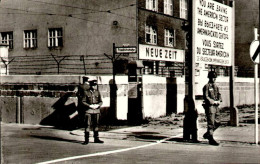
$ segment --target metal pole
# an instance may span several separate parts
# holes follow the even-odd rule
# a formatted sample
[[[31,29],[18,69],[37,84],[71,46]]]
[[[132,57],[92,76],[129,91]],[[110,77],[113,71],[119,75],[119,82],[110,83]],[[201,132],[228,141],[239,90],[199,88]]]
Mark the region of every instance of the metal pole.
[[[183,139],[185,140],[189,140],[191,139],[195,141],[197,140],[197,114],[195,100],[195,91],[194,93],[195,87],[195,56],[191,53],[193,53],[193,46],[195,41],[194,36],[193,30],[194,26],[193,25],[192,26],[194,17],[193,13],[194,9],[193,8],[195,5],[192,4],[196,2],[189,0],[188,3],[189,10],[188,13],[188,21],[189,23],[187,36],[188,48],[187,58],[188,62],[188,71],[189,75],[188,82],[188,98],[187,103],[188,101],[188,108],[186,112],[185,113],[184,123],[183,130]]]
[[[255,72],[254,79],[255,87],[254,85],[255,90],[255,94],[254,92],[255,98],[255,142],[257,146],[258,144],[258,101],[259,97],[258,92],[258,64],[255,64],[254,66]]]
[[[234,83],[235,65],[235,1],[231,1],[230,7],[232,7],[232,55],[231,60],[230,75],[230,125],[233,126],[238,126],[239,124],[238,110],[235,106],[234,101]]]
[[[115,73],[116,75],[115,68],[115,43],[113,43],[113,55],[112,59],[113,71],[113,86],[115,83]]]
[[[113,121],[116,121],[117,117],[117,110],[116,112],[117,108],[117,93],[116,93],[117,91],[115,77],[116,73],[115,66],[116,57],[114,56],[116,55],[115,48],[115,43],[113,43],[113,55],[112,59],[113,75],[112,90],[112,96],[111,100],[112,99],[111,103],[114,105],[112,105],[113,115]]]
[[[254,88],[255,104],[255,142],[257,146],[258,144],[258,105],[259,99],[258,84],[258,64],[255,63],[254,68]],[[257,28],[254,28],[255,40],[258,40],[258,32]]]

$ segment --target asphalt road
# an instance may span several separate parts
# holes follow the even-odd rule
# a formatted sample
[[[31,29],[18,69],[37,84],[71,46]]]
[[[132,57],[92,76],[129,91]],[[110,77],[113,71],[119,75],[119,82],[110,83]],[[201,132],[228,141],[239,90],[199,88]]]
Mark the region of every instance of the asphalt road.
[[[240,129],[229,127],[219,129],[218,137],[221,141],[221,146],[212,146],[208,145],[207,141],[199,137],[201,143],[195,144],[193,143],[179,142],[178,139],[181,135],[180,129],[173,132],[172,136],[160,134],[153,139],[145,139],[145,136],[141,139],[136,139],[136,137],[128,135],[127,130],[123,129],[116,133],[104,132],[100,134],[101,138],[106,143],[102,144],[93,143],[93,138],[90,138],[90,143],[87,145],[82,145],[83,136],[82,133],[71,133],[68,131],[60,130],[49,127],[35,126],[31,125],[1,124],[2,163],[50,163],[132,163],[206,163],[260,163],[260,148],[248,142],[244,142],[242,139],[247,132],[251,133],[248,129],[254,130],[252,127],[241,127]],[[231,138],[234,133],[241,133],[241,137],[237,137],[238,141]],[[133,127],[130,131],[139,130]],[[173,137],[170,139],[166,140],[165,137]],[[149,132],[143,134],[147,135]]]

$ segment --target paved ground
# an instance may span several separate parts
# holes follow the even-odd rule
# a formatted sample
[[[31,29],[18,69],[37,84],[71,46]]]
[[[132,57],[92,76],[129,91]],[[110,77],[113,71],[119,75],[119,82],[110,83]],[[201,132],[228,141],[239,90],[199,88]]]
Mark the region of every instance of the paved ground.
[[[83,130],[81,129],[71,131],[61,130],[50,127],[35,125],[1,124],[1,136],[2,150],[1,148],[2,163],[37,163],[41,162],[46,163],[260,163],[260,147],[254,144],[254,124],[242,124],[238,127],[223,126],[218,129],[215,134],[215,138],[220,142],[220,146],[214,146],[208,145],[207,141],[201,137],[206,130],[206,123],[200,120],[198,133],[201,143],[196,144],[181,141],[183,128],[181,124],[183,116],[175,116],[171,117],[159,118],[155,120],[150,120],[150,124],[145,124],[141,126],[123,127],[117,127],[116,129],[100,132],[100,138],[106,142],[102,144],[93,143],[93,138],[90,138],[90,144],[86,146],[81,144],[83,140]]]

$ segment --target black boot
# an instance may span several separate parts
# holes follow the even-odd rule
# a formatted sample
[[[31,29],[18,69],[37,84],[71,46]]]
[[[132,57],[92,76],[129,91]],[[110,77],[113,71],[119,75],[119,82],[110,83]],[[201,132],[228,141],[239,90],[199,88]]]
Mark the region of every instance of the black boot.
[[[105,142],[99,139],[98,131],[95,131],[94,134],[94,143],[103,143]]]
[[[206,132],[203,136],[204,139],[209,139],[210,136],[208,132]]]
[[[89,142],[89,132],[85,132],[85,142],[84,140],[83,145],[87,145]]]
[[[213,136],[211,136],[207,139],[209,140],[209,144],[211,145],[218,146],[220,144],[214,140]]]
[[[199,139],[198,141],[197,131],[195,132],[193,132],[192,135],[192,142],[195,143],[200,143]]]

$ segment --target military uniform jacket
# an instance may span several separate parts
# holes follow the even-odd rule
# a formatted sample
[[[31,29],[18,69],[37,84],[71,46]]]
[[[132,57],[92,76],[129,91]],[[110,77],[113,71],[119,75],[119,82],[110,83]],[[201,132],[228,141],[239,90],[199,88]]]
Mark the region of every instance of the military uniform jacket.
[[[214,101],[222,101],[218,86],[214,83],[210,83],[206,84],[203,88],[203,98],[205,102],[205,104],[211,106],[209,105],[214,105]]]
[[[90,105],[97,104],[100,106],[102,105],[102,101],[100,93],[98,90],[94,89],[93,90],[89,89],[88,85],[84,84],[79,86],[77,95],[78,97],[78,108],[79,112],[85,114],[83,113],[94,114],[99,114],[100,112],[100,108],[96,109],[94,109],[90,108]]]

